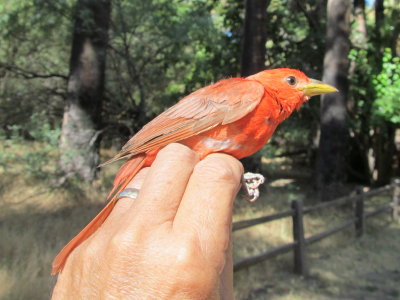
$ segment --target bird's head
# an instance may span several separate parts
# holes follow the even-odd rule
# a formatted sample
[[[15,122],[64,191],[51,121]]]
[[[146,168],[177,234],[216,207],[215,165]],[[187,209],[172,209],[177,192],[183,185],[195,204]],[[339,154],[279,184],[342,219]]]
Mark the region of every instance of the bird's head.
[[[338,90],[334,87],[317,80],[308,78],[303,72],[293,69],[282,68],[278,69],[274,69],[262,71],[246,78],[253,80],[257,80],[265,86],[267,92],[278,101],[284,111],[290,114],[295,109],[299,109],[302,104],[310,99],[310,97],[334,92],[338,92]]]

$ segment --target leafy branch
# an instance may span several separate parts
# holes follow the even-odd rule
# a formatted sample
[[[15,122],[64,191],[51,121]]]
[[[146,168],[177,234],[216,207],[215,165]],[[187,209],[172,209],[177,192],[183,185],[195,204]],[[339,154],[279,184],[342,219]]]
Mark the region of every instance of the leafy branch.
[[[10,71],[26,79],[30,79],[45,78],[43,79],[52,78],[60,78],[64,80],[68,80],[68,76],[67,76],[63,74],[55,73],[41,74],[30,70],[26,70],[17,66],[0,62],[0,68]]]

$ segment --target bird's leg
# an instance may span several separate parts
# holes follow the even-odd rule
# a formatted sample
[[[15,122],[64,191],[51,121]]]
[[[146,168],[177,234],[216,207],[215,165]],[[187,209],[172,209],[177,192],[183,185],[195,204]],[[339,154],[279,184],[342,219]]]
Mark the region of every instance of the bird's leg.
[[[244,174],[242,178],[243,186],[247,194],[246,196],[247,196],[249,202],[255,202],[259,197],[260,192],[259,191],[258,187],[265,182],[265,179],[263,175],[249,172],[248,172]]]

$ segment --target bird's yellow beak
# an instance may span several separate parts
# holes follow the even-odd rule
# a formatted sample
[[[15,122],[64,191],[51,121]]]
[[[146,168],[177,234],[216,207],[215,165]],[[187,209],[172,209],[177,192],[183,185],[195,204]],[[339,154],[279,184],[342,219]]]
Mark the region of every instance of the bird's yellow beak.
[[[313,79],[310,79],[310,82],[305,85],[305,86],[300,88],[301,91],[303,91],[304,95],[309,97],[324,94],[335,92],[338,92],[338,89],[330,85],[326,84],[321,81]]]

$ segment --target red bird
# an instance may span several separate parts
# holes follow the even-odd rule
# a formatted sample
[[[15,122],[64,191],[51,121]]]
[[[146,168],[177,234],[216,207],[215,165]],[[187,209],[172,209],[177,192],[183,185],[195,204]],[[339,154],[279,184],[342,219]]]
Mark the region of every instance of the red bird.
[[[128,159],[120,169],[116,176],[113,189],[108,198],[108,203],[105,207],[83,230],[64,247],[54,260],[52,266],[52,275],[61,271],[70,253],[97,230],[108,216],[117,202],[116,197],[142,168],[151,165],[160,149],[168,144],[176,142],[182,143],[197,152],[201,160],[210,153],[220,152],[228,154],[240,159],[256,152],[268,141],[278,125],[312,96],[338,91],[334,87],[309,78],[301,71],[283,68],[263,71],[246,78],[232,78],[223,80],[195,91],[161,114],[146,125],[124,145],[121,152],[105,164],[124,158]]]

